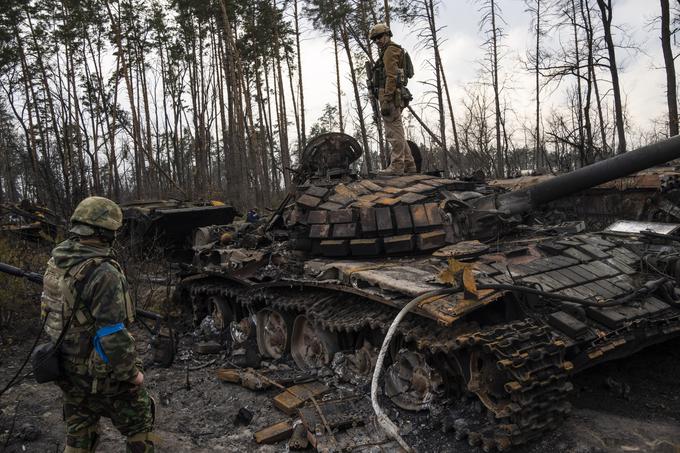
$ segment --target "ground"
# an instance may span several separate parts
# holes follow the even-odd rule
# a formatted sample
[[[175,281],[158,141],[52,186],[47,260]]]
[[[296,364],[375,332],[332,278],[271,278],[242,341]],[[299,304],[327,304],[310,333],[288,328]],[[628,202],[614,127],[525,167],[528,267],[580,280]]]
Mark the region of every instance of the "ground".
[[[680,394],[677,390],[677,383],[680,378],[680,338],[666,343],[651,347],[629,358],[609,363],[582,373],[574,378],[575,390],[571,398],[574,408],[571,415],[558,430],[533,443],[514,449],[518,452],[535,453],[548,451],[561,452],[680,452]],[[160,451],[185,452],[246,451],[270,452],[289,451],[286,442],[263,446],[254,443],[253,432],[287,417],[273,407],[271,398],[278,392],[274,390],[257,393],[232,384],[221,383],[216,376],[216,371],[227,359],[221,355],[198,355],[191,352],[191,336],[185,335],[178,358],[170,369],[149,367],[146,374],[146,385],[158,403],[157,428],[162,440]],[[0,397],[0,450],[10,452],[39,452],[60,451],[63,447],[63,427],[59,389],[51,384],[38,385],[29,377]],[[463,441],[456,441],[452,433],[442,433],[440,426],[441,414],[422,413],[395,417],[396,411],[388,405],[388,413],[399,423],[407,441],[421,452],[452,451],[478,451]],[[13,376],[29,349],[37,329],[31,319],[23,319],[3,328],[0,350],[0,389]],[[103,424],[103,440],[98,452],[122,452],[122,439],[106,419]],[[234,418],[241,407],[246,407],[254,413],[253,421],[246,427],[233,425]],[[140,352],[147,350],[144,333],[138,332]]]
[[[628,358],[604,364],[578,374],[573,380],[575,391],[571,394],[572,413],[557,430],[532,443],[513,449],[523,453],[564,452],[584,453],[607,452],[680,452],[680,393],[677,389],[680,381],[680,338],[646,349]],[[230,359],[222,354],[200,355],[193,353],[194,336],[188,331],[181,338],[179,354],[171,368],[147,367],[145,384],[157,403],[157,431],[163,441],[158,451],[177,452],[253,451],[258,452],[289,451],[285,441],[272,445],[257,445],[252,433],[288,417],[273,406],[272,399],[279,391],[254,392],[236,385],[219,382],[216,372]],[[63,449],[63,431],[60,391],[54,384],[37,384],[29,377],[0,396],[0,452],[57,452]],[[27,355],[38,332],[37,309],[40,287],[0,274],[0,391],[9,382]],[[442,421],[447,415],[445,410],[412,414],[400,413],[387,401],[383,401],[389,416],[398,423],[406,441],[420,452],[467,452],[480,451],[463,440],[457,441],[452,432],[442,432]],[[46,260],[48,249],[39,251],[30,245],[22,249],[6,248],[0,239],[0,253],[12,264],[38,272]],[[104,419],[101,452],[123,452],[123,440],[108,421]],[[234,417],[243,406],[253,412],[254,416],[249,426],[234,426]],[[138,349],[144,358],[149,358],[148,334],[135,328]],[[144,292],[144,301],[159,299],[150,308],[157,308],[168,292]],[[21,257],[35,258],[27,261]]]

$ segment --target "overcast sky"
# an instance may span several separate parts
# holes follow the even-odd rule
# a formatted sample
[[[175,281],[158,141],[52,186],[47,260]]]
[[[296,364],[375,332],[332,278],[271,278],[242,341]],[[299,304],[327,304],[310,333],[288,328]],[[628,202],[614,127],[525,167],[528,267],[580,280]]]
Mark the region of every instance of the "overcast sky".
[[[641,52],[633,52],[622,49],[617,49],[617,62],[622,69],[621,80],[624,98],[632,128],[652,128],[652,122],[665,115],[665,79],[658,27],[654,20],[660,13],[658,0],[614,0],[614,23],[622,29],[614,31],[616,40],[621,41],[624,33],[640,46]],[[461,101],[465,88],[479,80],[480,60],[483,56],[484,35],[479,30],[480,11],[477,2],[470,0],[442,0],[437,19],[438,24],[443,27],[442,36],[445,40],[442,49],[442,57],[453,98],[455,115],[462,115]],[[506,54],[502,62],[502,70],[511,88],[505,92],[509,102],[519,116],[532,117],[534,106],[533,76],[526,71],[520,61],[526,54],[527,47],[534,45],[530,25],[531,18],[523,0],[497,0],[506,23],[504,25]],[[326,103],[336,104],[333,44],[307,26],[303,35],[302,62],[305,85],[305,97],[308,128],[314,123]],[[414,61],[417,73],[409,86],[414,93],[416,103],[425,101],[423,81],[432,78],[431,71],[426,63],[432,54],[418,46],[416,33],[393,21],[394,40],[408,49]],[[565,90],[556,90],[547,100],[543,110],[544,116],[552,109],[566,105]],[[351,86],[346,75],[342,79],[345,109],[349,106],[353,98]],[[347,61],[341,53],[341,66],[347,69]],[[547,90],[542,96],[548,96]]]

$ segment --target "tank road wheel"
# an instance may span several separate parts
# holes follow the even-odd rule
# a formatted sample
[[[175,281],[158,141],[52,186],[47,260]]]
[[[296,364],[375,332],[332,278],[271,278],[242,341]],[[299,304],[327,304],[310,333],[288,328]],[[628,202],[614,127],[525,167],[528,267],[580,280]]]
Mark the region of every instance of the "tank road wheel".
[[[394,361],[385,372],[385,394],[399,407],[408,410],[416,411],[427,409],[435,398],[441,393],[442,376],[428,364],[424,355],[420,353],[406,349],[402,349],[397,354]]]
[[[337,334],[329,332],[310,323],[304,315],[299,315],[295,320],[291,340],[291,354],[298,367],[304,370],[319,368],[329,364],[332,359],[334,354],[339,350]]]
[[[252,335],[254,331],[255,327],[252,318],[249,316],[243,318],[238,322],[234,320],[229,324],[229,328],[232,340],[235,345],[241,345],[245,343]]]
[[[233,318],[233,313],[227,301],[223,298],[219,296],[212,296],[208,298],[209,312],[213,320],[216,329],[220,331],[220,333],[227,333],[229,325]]]
[[[214,332],[217,334],[220,344],[224,342],[228,345],[230,343],[229,326],[233,319],[233,312],[231,306],[225,298],[213,295],[207,298],[207,302],[208,314],[212,320]]]
[[[264,308],[258,312],[256,316],[257,334],[257,343],[260,354],[266,357],[277,359],[281,358],[284,354],[290,350],[290,346],[293,321],[293,316],[268,308]]]

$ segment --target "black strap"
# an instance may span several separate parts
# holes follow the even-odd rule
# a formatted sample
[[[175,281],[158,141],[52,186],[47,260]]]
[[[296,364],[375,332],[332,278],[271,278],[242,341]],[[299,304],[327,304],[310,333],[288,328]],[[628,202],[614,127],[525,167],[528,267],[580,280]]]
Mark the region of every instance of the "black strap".
[[[79,305],[79,297],[76,297],[76,301],[73,306],[71,315],[68,320],[66,324],[63,328],[55,344],[55,350],[60,347],[71,324],[76,315],[77,309]]]
[[[55,349],[59,348],[63,342],[65,336],[81,304],[88,312],[94,321],[94,318],[91,313],[91,309],[88,304],[84,303],[80,295],[84,284],[98,266],[96,265],[94,258],[90,258],[93,264],[87,264],[88,268],[84,276],[76,281],[73,287],[76,292],[74,295],[74,304],[72,308],[72,312],[66,324],[63,328],[59,336],[55,345]]]

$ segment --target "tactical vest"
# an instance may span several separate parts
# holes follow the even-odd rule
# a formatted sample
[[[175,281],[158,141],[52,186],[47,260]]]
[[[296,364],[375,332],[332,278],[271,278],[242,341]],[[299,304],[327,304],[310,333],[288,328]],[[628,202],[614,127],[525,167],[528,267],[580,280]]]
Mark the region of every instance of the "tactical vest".
[[[410,57],[407,51],[396,43],[390,42],[387,47],[380,52],[380,57],[373,67],[373,85],[376,90],[385,87],[386,83],[386,75],[383,58],[386,49],[390,46],[397,46],[401,51],[401,57],[398,65],[397,88],[401,88],[407,85],[409,79],[413,77],[414,73],[413,65]]]
[[[114,259],[103,257],[85,259],[84,261],[66,269],[56,266],[53,258],[49,259],[43,282],[43,292],[41,298],[41,317],[47,317],[45,324],[45,330],[51,341],[56,342],[76,306],[76,314],[63,340],[61,348],[61,355],[64,360],[73,364],[86,364],[93,350],[92,339],[95,334],[95,323],[89,308],[78,298],[88,276],[100,265],[106,261],[123,273],[118,263]],[[125,309],[127,320],[131,322],[134,316],[134,307],[127,291],[125,291]]]

